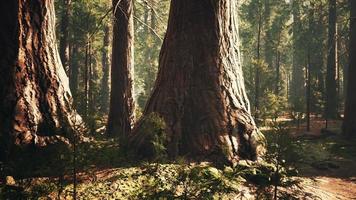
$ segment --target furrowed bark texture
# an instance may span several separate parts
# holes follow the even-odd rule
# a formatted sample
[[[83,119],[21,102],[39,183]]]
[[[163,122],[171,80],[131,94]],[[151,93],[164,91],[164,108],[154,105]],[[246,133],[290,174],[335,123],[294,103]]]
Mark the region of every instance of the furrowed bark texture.
[[[134,104],[132,94],[132,81],[133,59],[133,39],[134,35],[133,26],[133,13],[132,15],[133,7],[132,0],[114,0],[113,2],[115,20],[114,18],[113,40],[111,74],[111,86],[110,107],[107,131],[107,134],[113,136],[121,136],[125,137],[130,134],[134,119]]]
[[[228,0],[209,1],[201,0],[172,0],[168,28],[160,56],[160,66],[157,80],[151,97],[145,109],[144,115],[154,112],[159,114],[166,122],[166,132],[168,140],[168,152],[170,156],[185,155],[192,156],[196,158],[208,158],[217,156],[233,162],[241,157],[249,159],[256,159],[257,155],[263,150],[262,145],[263,135],[259,132],[251,115],[248,101],[245,89],[240,60],[238,28],[237,2]]]
[[[348,78],[347,93],[345,109],[345,115],[343,127],[343,131],[345,135],[350,136],[356,136],[356,82],[355,78],[356,74],[356,3],[354,0],[350,0],[351,9],[350,22],[350,54],[349,59],[350,61],[348,74]]]
[[[68,142],[72,135],[74,125],[80,123],[81,119],[72,106],[72,99],[69,87],[68,79],[62,66],[56,44],[55,31],[55,23],[54,0],[17,0],[15,1],[1,1],[0,6],[1,19],[0,40],[0,74],[2,78],[0,80],[0,129],[1,145],[2,151],[7,151],[15,145],[24,147],[29,145],[44,146],[60,142]]]

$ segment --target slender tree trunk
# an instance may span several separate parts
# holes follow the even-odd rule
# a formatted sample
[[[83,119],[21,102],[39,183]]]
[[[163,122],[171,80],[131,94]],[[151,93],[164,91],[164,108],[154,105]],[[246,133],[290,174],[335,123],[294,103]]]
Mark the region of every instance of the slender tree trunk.
[[[305,93],[305,89],[303,85],[304,81],[303,74],[303,68],[301,63],[303,60],[303,56],[302,56],[300,51],[302,48],[302,42],[300,38],[299,39],[298,34],[300,34],[301,29],[300,12],[300,8],[299,1],[297,0],[292,0],[293,24],[292,31],[293,29],[293,60],[292,73],[290,89],[290,98],[292,106],[294,111],[299,112],[299,113],[304,111],[303,107],[303,97]]]
[[[168,154],[172,157],[179,155],[186,155],[190,157],[197,158],[226,160],[232,162],[240,158],[256,159],[263,150],[262,145],[263,137],[257,128],[250,112],[250,108],[245,89],[240,60],[238,29],[237,1],[223,0],[212,1],[198,0],[172,0],[168,27],[161,53],[159,71],[154,90],[144,112],[144,117],[152,113],[158,113],[166,123],[166,130]],[[147,152],[145,142],[148,140],[134,140],[140,136],[132,137],[130,146],[140,152]]]
[[[345,114],[343,128],[343,133],[347,136],[355,136],[356,134],[356,81],[354,77],[356,76],[356,3],[354,0],[350,0],[351,9],[350,16],[350,54],[349,58],[350,62],[349,66],[348,77],[347,94],[345,106]]]
[[[107,113],[109,109],[109,81],[110,75],[109,56],[110,36],[110,30],[109,26],[105,26],[104,31],[103,45],[102,52],[102,66],[103,74],[101,86],[101,110],[102,112]]]
[[[0,6],[1,25],[0,34],[0,74],[2,78],[0,80],[0,122],[1,152],[10,151],[10,147],[23,146],[38,146],[43,147],[47,145],[62,142],[68,143],[73,135],[74,126],[81,122],[81,118],[72,107],[72,99],[69,87],[69,82],[61,62],[56,44],[55,31],[55,23],[54,0],[22,0],[20,1],[1,1]]]
[[[264,10],[264,22],[265,40],[265,47],[264,52],[265,60],[269,68],[273,69],[273,50],[272,52],[273,47],[273,43],[271,25],[271,0],[263,0],[265,1],[264,4],[265,9]]]
[[[329,119],[336,119],[337,117],[337,111],[338,107],[337,98],[337,82],[336,77],[337,79],[336,68],[336,0],[329,0],[329,18],[328,41],[328,57],[326,81],[326,118]]]
[[[60,30],[61,31],[60,36],[60,56],[63,66],[69,76],[70,69],[69,66],[70,62],[69,39],[69,21],[71,13],[71,0],[62,0],[63,2],[63,12],[61,17]]]
[[[280,79],[281,75],[281,71],[280,67],[281,68],[280,64],[281,54],[279,49],[281,38],[280,39],[281,35],[281,32],[278,32],[278,39],[276,49],[277,49],[276,52],[276,78],[275,83],[276,81],[275,90],[275,94],[278,95],[280,94],[281,87],[280,86],[281,81]]]
[[[306,104],[306,114],[307,126],[306,130],[309,131],[310,131],[310,127],[311,113],[311,66],[311,59],[310,50],[308,50],[308,55],[306,69]]]
[[[258,10],[259,18],[258,24],[257,41],[257,58],[256,56],[257,63],[255,67],[255,106],[254,104],[255,119],[257,120],[259,116],[259,109],[260,87],[260,72],[261,58],[260,53],[261,41],[262,23],[262,16],[261,9],[260,6]]]
[[[70,74],[70,88],[72,92],[73,96],[74,99],[77,100],[78,82],[79,69],[79,65],[77,59],[77,57],[79,53],[77,45],[73,45],[72,48],[72,59],[69,61],[71,61],[70,68],[71,73]],[[76,102],[75,100],[74,102]]]
[[[87,119],[90,121],[88,123],[90,131],[92,133],[96,132],[95,131],[95,119],[94,114],[96,106],[95,102],[94,93],[94,78],[95,80],[94,73],[93,65],[94,67],[93,58],[92,43],[90,43],[89,48],[89,53],[88,58],[89,56],[88,73],[88,115],[89,115]]]
[[[85,57],[84,74],[84,106],[84,116],[85,120],[87,120],[89,115],[88,111],[89,105],[89,57],[90,41],[87,41],[87,43],[85,49]]]
[[[155,50],[152,49],[148,52],[149,62],[148,77],[152,77],[151,81],[148,82],[146,88],[147,95],[148,93],[149,95],[152,91],[154,84],[155,77],[157,73],[157,67],[155,63]],[[151,0],[151,6],[152,6],[150,10],[151,17],[151,21],[150,25],[152,30],[150,36],[152,39],[153,40],[152,47],[152,48],[156,49],[155,48],[159,42],[157,38],[157,37],[153,31],[156,31],[157,22],[155,10],[154,11],[156,4],[156,0]]]
[[[110,107],[107,134],[113,136],[119,136],[123,138],[127,137],[131,132],[131,130],[134,120],[134,103],[132,95],[132,81],[133,59],[133,39],[134,35],[133,26],[133,9],[132,0],[113,0],[114,14],[115,18],[114,20],[113,37],[112,56],[111,79],[111,88]]]
[[[281,77],[280,79],[281,75],[281,71],[280,73],[281,69],[279,68],[281,68],[280,63],[281,55],[279,51],[277,51],[276,58],[276,78],[275,82],[276,80],[275,90],[275,94],[278,95],[280,94],[281,86],[280,88],[281,79],[280,81]]]

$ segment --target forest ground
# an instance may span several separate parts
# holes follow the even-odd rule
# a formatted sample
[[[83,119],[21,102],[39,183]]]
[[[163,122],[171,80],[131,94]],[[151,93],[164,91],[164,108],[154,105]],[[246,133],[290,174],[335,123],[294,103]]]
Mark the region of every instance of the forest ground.
[[[305,192],[311,193],[323,199],[344,199],[342,200],[356,199],[356,140],[351,140],[343,138],[339,135],[340,133],[341,121],[333,121],[329,122],[330,130],[332,132],[323,132],[322,130],[325,126],[325,121],[323,120],[314,119],[311,124],[311,132],[301,132],[297,130],[291,131],[295,136],[308,138],[305,145],[309,148],[310,155],[305,157],[308,160],[299,164],[300,173],[299,175],[304,181]],[[303,123],[299,130],[303,130],[307,129]]]
[[[163,197],[170,199],[177,196],[181,199],[208,199],[212,196],[216,199],[271,199],[274,187],[270,180],[274,175],[268,170],[271,165],[259,166],[246,162],[241,162],[237,168],[226,167],[222,168],[217,168],[208,163],[190,163],[183,157],[174,162],[165,162],[161,160],[150,162],[130,163],[119,150],[117,140],[109,140],[102,136],[95,136],[91,142],[79,147],[77,156],[78,160],[77,191],[78,199],[156,199]],[[289,125],[288,132],[291,136],[292,151],[283,152],[287,163],[297,169],[299,173],[286,177],[292,184],[279,187],[278,192],[280,199],[305,199],[340,200],[356,199],[356,139],[344,139],[340,134],[341,122],[337,121],[329,122],[329,131],[321,133],[324,126],[324,121],[315,119],[312,123],[311,132],[305,132],[304,122],[298,129],[294,126]],[[19,195],[18,188],[22,188],[20,194],[33,199],[49,197],[54,200],[59,196],[63,199],[72,199],[73,191],[73,177],[70,173],[72,169],[70,165],[61,166],[67,172],[62,182],[57,176],[39,176],[18,180],[14,184],[15,188],[0,187],[0,195]],[[266,130],[264,132],[268,141],[271,142],[270,131]],[[53,168],[49,167],[45,170],[53,172]]]

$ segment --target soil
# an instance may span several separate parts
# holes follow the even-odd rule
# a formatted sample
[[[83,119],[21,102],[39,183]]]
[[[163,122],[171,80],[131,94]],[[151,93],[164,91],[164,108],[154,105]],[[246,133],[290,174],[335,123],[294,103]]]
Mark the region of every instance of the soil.
[[[321,164],[311,167],[307,167],[306,169],[302,170],[300,176],[303,177],[303,190],[318,197],[317,199],[328,200],[349,200],[356,199],[356,158],[355,154],[356,147],[356,143],[352,142],[350,143],[344,142],[347,144],[339,146],[338,150],[345,148],[345,152],[351,155],[339,154],[337,153],[327,160],[319,163]],[[301,131],[306,129],[305,123],[293,132],[294,136],[309,137],[311,141],[319,142],[326,137],[333,137],[333,134],[339,135],[335,137],[340,137],[340,132],[341,122],[339,121],[329,121],[328,124],[329,128],[325,129],[325,120],[316,120],[314,119],[311,124],[311,131]]]

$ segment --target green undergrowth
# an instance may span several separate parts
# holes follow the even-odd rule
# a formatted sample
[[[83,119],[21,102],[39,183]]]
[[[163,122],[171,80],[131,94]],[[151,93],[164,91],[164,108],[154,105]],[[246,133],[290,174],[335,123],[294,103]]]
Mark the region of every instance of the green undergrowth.
[[[298,173],[299,169],[303,172],[309,169],[324,170],[336,170],[342,166],[342,162],[354,161],[356,156],[356,141],[343,138],[338,134],[312,139],[290,137],[288,127],[282,124],[276,124],[269,132],[265,132],[268,150],[263,161],[253,162],[241,160],[236,166],[215,167],[212,163],[189,163],[184,158],[180,158],[173,162],[164,161],[165,155],[154,162],[135,162],[128,160],[119,148],[118,141],[101,137],[97,137],[90,142],[79,145],[76,153],[78,174],[77,199],[237,199],[273,199],[274,189],[278,189],[278,199],[298,199],[288,188],[296,188],[301,191],[298,176],[304,176],[305,174]],[[40,169],[47,174],[56,171],[53,176],[48,176],[44,178],[38,178],[34,177],[16,181],[15,186],[0,186],[0,199],[45,199],[49,197],[53,199],[59,196],[63,199],[72,199],[73,193],[73,178],[72,174],[73,166],[73,158],[68,155],[62,155],[62,162],[57,162],[57,167],[49,166]],[[60,183],[58,170],[61,170],[64,180]],[[164,151],[156,145],[158,154]]]
[[[283,179],[279,179],[275,176],[276,168],[271,164],[263,162],[259,163],[244,161],[240,161],[238,165],[234,167],[225,167],[221,169],[215,167],[209,163],[202,163],[198,164],[176,163],[165,164],[161,163],[142,163],[137,166],[106,169],[101,170],[89,177],[78,175],[79,182],[77,188],[77,195],[78,199],[232,199],[238,196],[249,199],[258,193],[270,193],[271,186],[277,181],[279,186],[286,186],[287,182]],[[24,190],[20,193],[28,198],[25,199],[37,199],[56,198],[59,192],[57,183],[58,179],[44,179],[28,182],[29,187]],[[61,198],[66,199],[72,199],[73,193],[73,184],[68,182],[60,193]],[[7,195],[15,194],[5,188]],[[267,190],[256,190],[260,188],[264,188]]]
[[[275,166],[265,163],[252,163],[242,162],[235,167],[226,167],[223,169],[218,169],[207,163],[197,164],[144,164],[138,167],[118,168],[111,171],[109,176],[95,182],[80,184],[77,188],[79,199],[91,199],[95,198],[102,199],[224,199],[231,199],[237,196],[246,196],[246,188],[250,188],[269,187],[275,182]],[[70,194],[74,185],[67,185],[65,193]],[[282,185],[286,182],[282,182],[277,184]]]
[[[297,141],[300,145],[300,154],[303,155],[301,162],[297,164],[300,169],[308,175],[313,175],[313,172],[315,175],[322,174],[331,174],[336,171],[345,170],[353,166],[356,167],[356,139],[349,138],[345,138],[339,134],[335,134],[328,137],[316,139],[302,139]],[[321,172],[319,173],[315,173],[316,172]],[[356,173],[353,174],[356,175]]]

